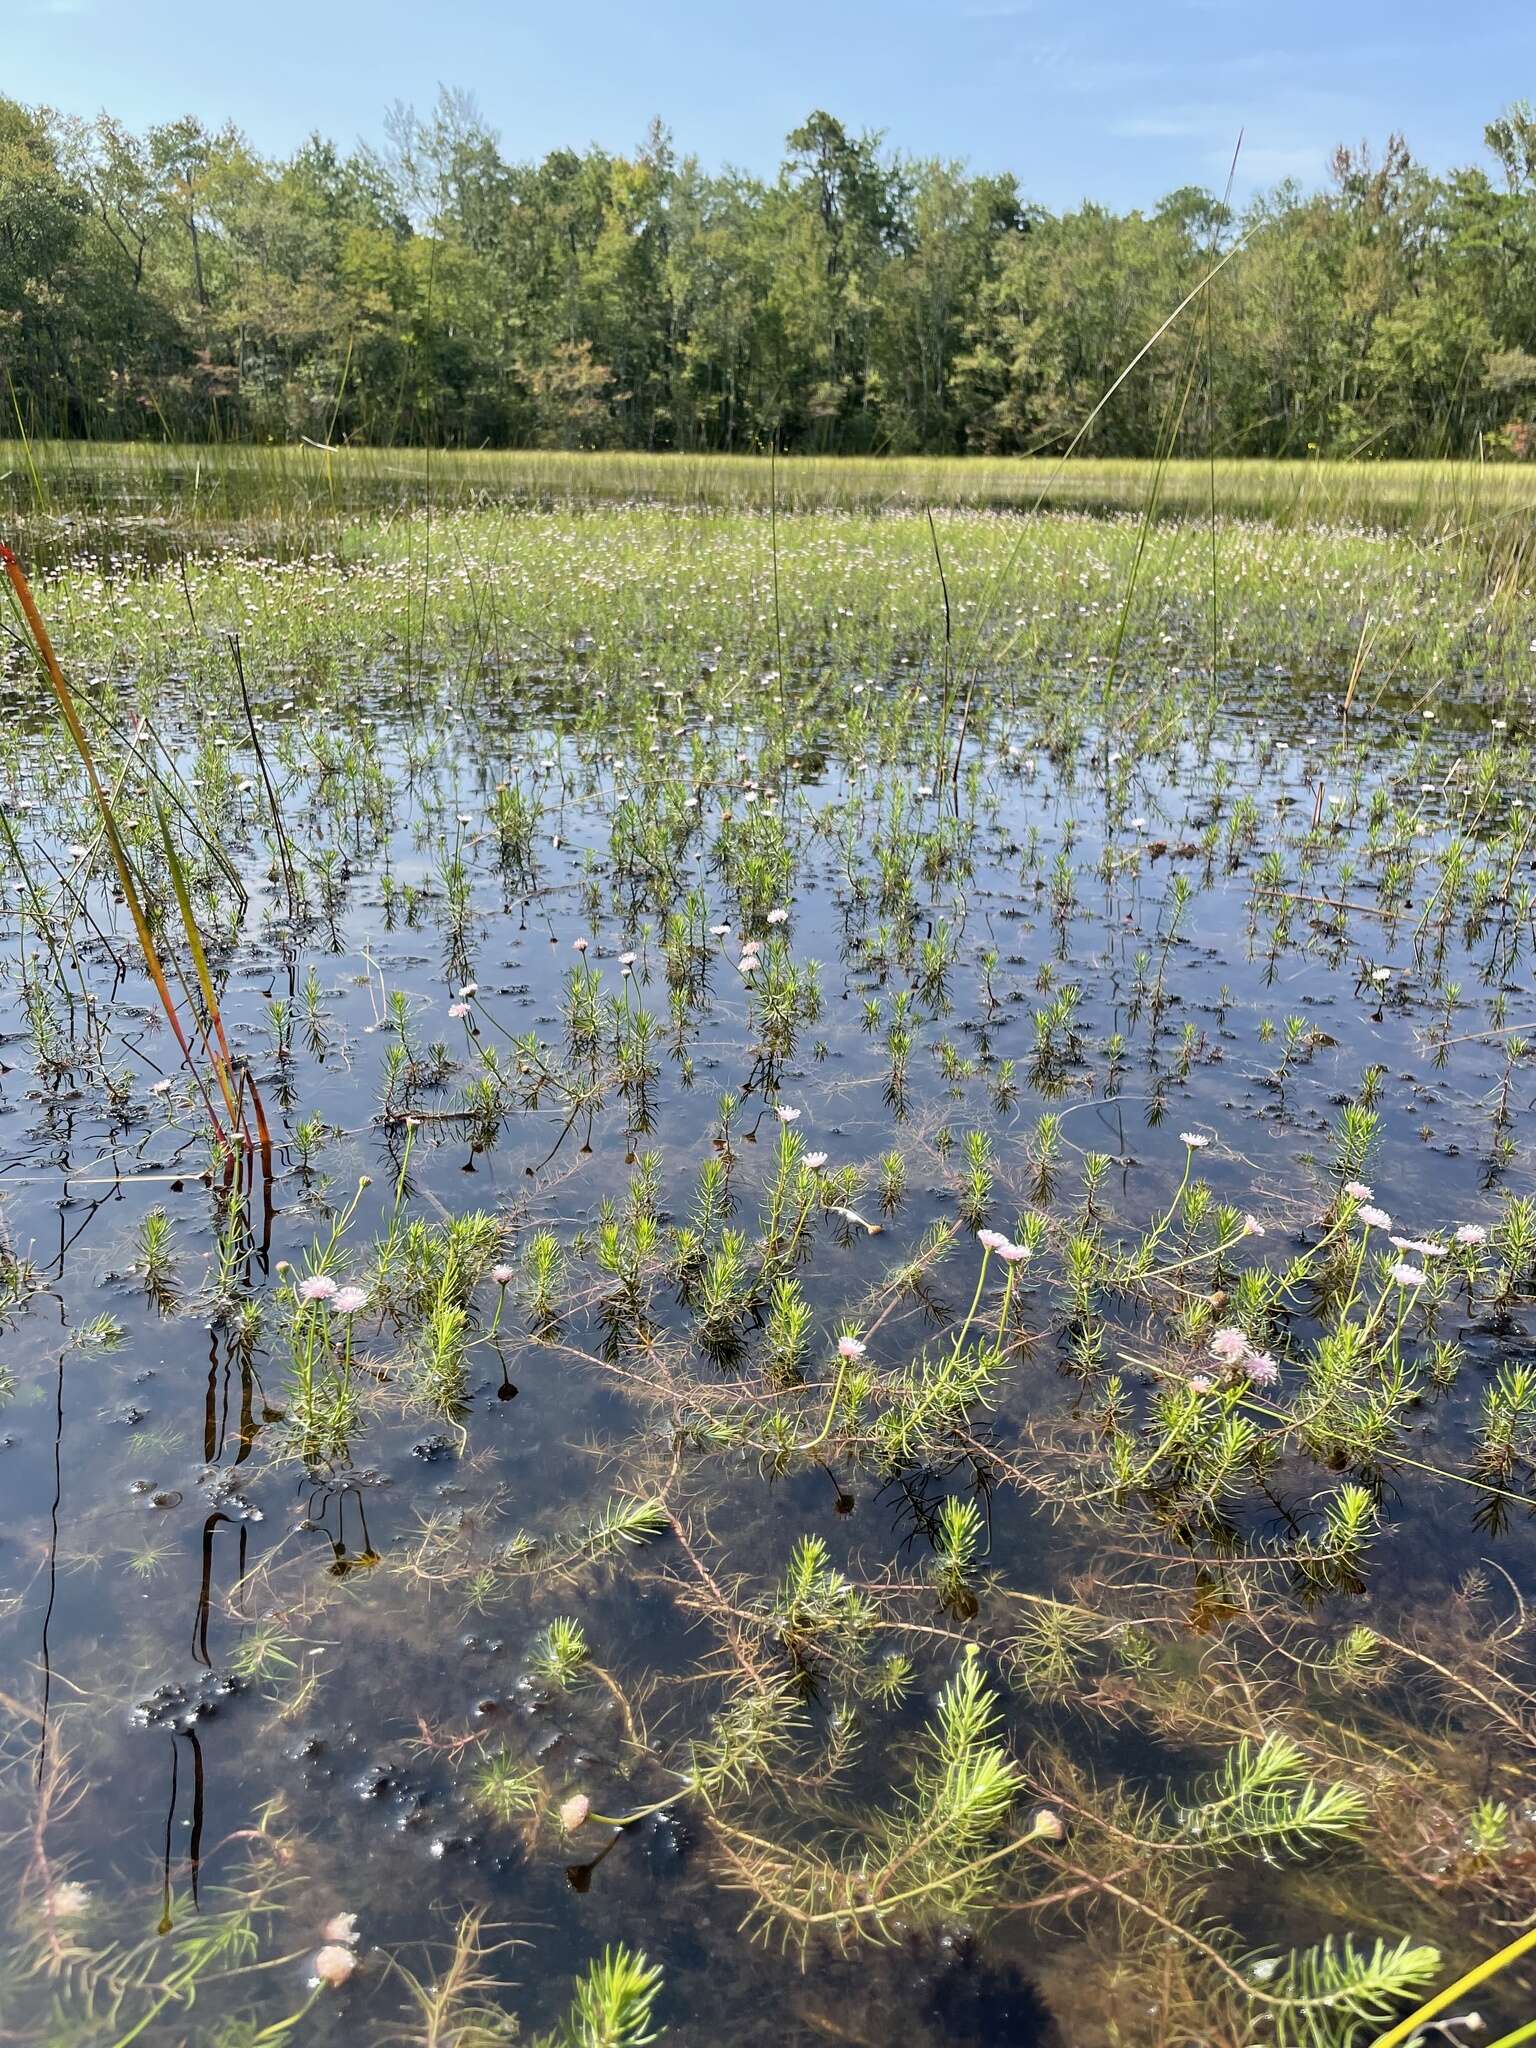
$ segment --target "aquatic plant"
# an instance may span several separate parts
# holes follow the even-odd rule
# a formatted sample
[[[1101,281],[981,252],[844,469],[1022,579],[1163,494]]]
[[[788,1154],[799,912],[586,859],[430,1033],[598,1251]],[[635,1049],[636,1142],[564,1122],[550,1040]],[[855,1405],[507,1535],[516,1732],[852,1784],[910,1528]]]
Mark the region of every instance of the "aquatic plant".
[[[640,2039],[666,2015],[635,1945],[668,1957],[674,1911],[733,1964],[719,2025],[776,2027],[843,1947],[882,2026],[958,1953],[1028,1975],[1083,2034],[1166,2048],[1193,2037],[1359,2048],[1536,1906],[1524,1790],[1536,1729],[1525,1605],[1536,1410],[1517,1336],[1536,1290],[1536,1209],[1524,1191],[1531,934],[1527,597],[1489,591],[1451,541],[1341,526],[854,508],[824,510],[696,509],[454,504],[364,512],[291,561],[231,541],[126,572],[59,547],[36,587],[210,1104],[173,1053],[85,765],[22,643],[0,653],[20,714],[1,725],[9,1165],[1,1274],[18,1567],[0,1588],[0,1630],[47,1703],[0,1748],[7,1914],[46,1968],[5,1989],[23,2030],[175,2025],[191,2039],[296,2038],[327,2014],[362,2040]],[[175,1978],[179,1916],[230,1878],[243,1818],[287,1799],[264,1857],[325,1901],[275,1891],[235,1946]],[[128,1925],[146,1756],[170,1777],[149,1870],[173,1929],[153,1955]],[[590,1892],[625,1951],[570,1990],[552,1935],[570,1892]],[[199,946],[240,1092],[257,1073],[273,1141],[233,1139]],[[1474,1989],[1506,2032],[1519,2015],[1502,1969]],[[67,1729],[79,1821],[46,1760]],[[321,1939],[337,1905],[358,1909],[367,1942]],[[83,1957],[136,1955],[119,1997]]]

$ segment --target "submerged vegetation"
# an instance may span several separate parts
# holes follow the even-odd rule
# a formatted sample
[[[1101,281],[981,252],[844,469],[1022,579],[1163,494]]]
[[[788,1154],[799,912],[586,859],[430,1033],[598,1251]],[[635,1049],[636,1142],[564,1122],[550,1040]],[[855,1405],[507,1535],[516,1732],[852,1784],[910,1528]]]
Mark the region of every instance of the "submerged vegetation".
[[[67,465],[28,446],[4,647],[0,1299],[9,1513],[0,1565],[5,2034],[48,2044],[414,2042],[883,2039],[1330,2048],[1524,2036],[1536,1922],[1536,1643],[1527,1599],[1536,1436],[1536,1203],[1529,1130],[1536,930],[1532,598],[1517,522],[1372,502],[1358,475],[1318,472],[1317,500],[1188,510],[1173,471],[1140,479],[1171,515],[866,502],[858,473],[780,490],[778,474],[557,469],[480,489],[468,459],[447,484],[225,453],[181,487],[163,451]]]

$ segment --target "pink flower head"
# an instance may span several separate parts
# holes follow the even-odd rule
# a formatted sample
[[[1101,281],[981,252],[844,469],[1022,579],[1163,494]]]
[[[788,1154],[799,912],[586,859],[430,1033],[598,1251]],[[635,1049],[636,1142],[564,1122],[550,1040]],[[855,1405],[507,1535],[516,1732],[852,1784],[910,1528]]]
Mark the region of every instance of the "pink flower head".
[[[1005,1233],[989,1228],[976,1231],[977,1241],[986,1252],[1000,1251],[1009,1241]]]
[[[1454,1238],[1458,1245],[1469,1247],[1480,1246],[1487,1242],[1488,1232],[1485,1227],[1474,1224],[1466,1224],[1458,1227]]]
[[[357,1967],[357,1959],[350,1946],[334,1943],[323,1946],[314,1957],[311,1968],[314,1983],[338,1989],[347,1982]]]
[[[1278,1363],[1267,1353],[1253,1353],[1244,1360],[1244,1372],[1251,1383],[1258,1386],[1272,1386],[1278,1383],[1281,1375]]]
[[[1344,1183],[1342,1190],[1343,1194],[1358,1202],[1371,1201],[1373,1194],[1373,1188],[1357,1180]]]
[[[505,1263],[499,1263],[492,1268],[490,1276],[493,1282],[500,1287],[505,1287],[511,1283],[515,1276],[515,1270],[512,1265]]]
[[[638,956],[634,951],[627,951],[619,956],[619,965],[628,968],[634,965]]]
[[[450,1005],[447,1013],[450,1019],[456,1020],[466,1018],[470,1013],[470,1005],[466,1002],[456,1002]]]
[[[820,1171],[828,1162],[829,1155],[823,1151],[813,1151],[806,1154],[804,1160],[806,1167],[813,1171]]]
[[[1029,1248],[1007,1239],[997,1247],[998,1256],[1011,1267],[1026,1262],[1031,1255]]]
[[[837,1351],[840,1358],[847,1361],[854,1361],[866,1355],[867,1347],[863,1342],[854,1336],[845,1334],[838,1340]]]
[[[1188,1382],[1189,1388],[1199,1394],[1205,1394],[1213,1391],[1213,1383],[1208,1375],[1201,1374],[1192,1376]]]
[[[1266,1233],[1264,1227],[1252,1213],[1244,1215],[1241,1234],[1245,1237],[1263,1237]]]
[[[1213,1336],[1209,1345],[1210,1355],[1225,1367],[1240,1365],[1248,1354],[1249,1346],[1246,1334],[1240,1329],[1228,1326],[1219,1330]]]
[[[1426,1283],[1426,1275],[1422,1270],[1404,1262],[1394,1267],[1391,1276],[1394,1283],[1405,1288],[1416,1288]]]
[[[787,921],[789,914],[788,910],[783,908],[776,908],[767,913],[766,922],[772,925],[779,925]]]
[[[332,1308],[336,1313],[346,1316],[354,1315],[363,1309],[367,1304],[369,1297],[367,1290],[357,1285],[350,1285],[339,1288],[332,1300]]]
[[[1183,1144],[1192,1151],[1206,1148],[1210,1142],[1209,1137],[1196,1133],[1184,1132],[1179,1135]]]
[[[1358,1211],[1359,1220],[1369,1227],[1389,1231],[1391,1226],[1391,1219],[1388,1213],[1378,1208],[1363,1204]]]
[[[589,948],[589,941],[584,937],[579,937],[573,943],[573,949],[580,953],[584,953]]]
[[[779,1121],[786,1125],[791,1124],[799,1119],[802,1113],[798,1108],[782,1106],[776,1106],[775,1114]]]
[[[338,1284],[334,1279],[324,1274],[317,1274],[305,1278],[298,1284],[297,1291],[299,1298],[306,1302],[328,1301],[338,1294]]]

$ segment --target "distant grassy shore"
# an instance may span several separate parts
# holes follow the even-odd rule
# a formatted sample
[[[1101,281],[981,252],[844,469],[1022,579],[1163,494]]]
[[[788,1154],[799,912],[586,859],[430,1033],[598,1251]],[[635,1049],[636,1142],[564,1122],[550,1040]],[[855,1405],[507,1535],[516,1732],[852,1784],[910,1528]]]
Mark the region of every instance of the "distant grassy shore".
[[[1536,465],[1422,461],[1379,462],[1071,460],[1047,458],[831,458],[523,451],[461,452],[373,448],[0,441],[0,505],[20,511],[95,506],[213,518],[273,514],[336,498],[350,506],[430,500],[455,504],[480,498],[548,503],[648,501],[731,509],[766,507],[774,496],[783,510],[943,507],[1026,509],[1036,504],[1089,511],[1141,512],[1154,492],[1160,515],[1208,516],[1213,498],[1219,515],[1295,524],[1391,525],[1446,535],[1536,519]]]

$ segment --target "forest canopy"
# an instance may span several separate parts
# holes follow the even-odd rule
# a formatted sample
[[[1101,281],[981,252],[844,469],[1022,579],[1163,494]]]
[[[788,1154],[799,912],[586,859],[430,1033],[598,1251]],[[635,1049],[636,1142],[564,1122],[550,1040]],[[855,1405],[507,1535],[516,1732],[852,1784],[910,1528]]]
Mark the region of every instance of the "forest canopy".
[[[818,111],[790,134],[775,178],[706,169],[657,122],[633,156],[561,149],[534,164],[511,161],[468,97],[445,91],[428,117],[396,107],[380,144],[343,151],[316,133],[289,157],[263,156],[240,131],[186,117],[136,133],[106,113],[90,122],[0,98],[0,353],[7,411],[32,435],[738,451],[1009,453],[1062,447],[1138,347],[1220,261],[1211,292],[1096,418],[1081,451],[1105,456],[1212,447],[1218,455],[1532,456],[1536,416],[1536,109],[1518,102],[1484,130],[1485,161],[1436,176],[1394,135],[1381,151],[1340,146],[1316,191],[1286,183],[1235,210],[1193,185],[1125,214],[1091,203],[1056,215],[1031,202],[1016,177],[906,156]]]

